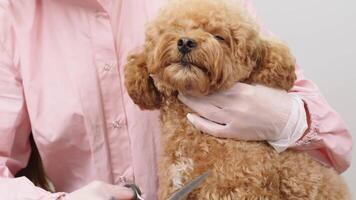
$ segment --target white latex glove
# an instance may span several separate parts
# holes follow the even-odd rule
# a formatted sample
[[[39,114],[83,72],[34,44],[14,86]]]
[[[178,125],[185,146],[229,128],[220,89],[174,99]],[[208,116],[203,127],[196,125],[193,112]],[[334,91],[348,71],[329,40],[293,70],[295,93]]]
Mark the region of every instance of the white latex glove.
[[[128,188],[121,186],[112,185],[102,182],[98,181],[94,181],[80,189],[66,195],[61,199],[68,200],[128,200],[132,199],[134,195],[133,191],[129,188]]]
[[[283,151],[301,138],[307,128],[307,123],[306,114],[303,101],[298,96],[290,94],[285,91],[271,88],[260,85],[252,85],[241,83],[237,83],[230,89],[207,96],[197,97],[178,95],[179,99],[198,114],[188,114],[187,118],[194,126],[204,132],[217,137],[251,141],[257,141],[266,140],[279,152]]]

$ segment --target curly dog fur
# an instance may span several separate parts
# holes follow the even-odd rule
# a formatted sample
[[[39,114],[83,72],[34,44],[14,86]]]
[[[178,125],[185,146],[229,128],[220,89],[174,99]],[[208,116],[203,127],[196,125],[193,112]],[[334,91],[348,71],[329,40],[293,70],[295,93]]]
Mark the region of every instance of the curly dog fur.
[[[256,24],[241,7],[235,3],[224,0],[172,0],[161,10],[157,18],[148,25],[146,33],[146,41],[142,52],[131,55],[125,69],[125,84],[132,99],[142,109],[161,109],[162,151],[159,167],[159,199],[164,200],[190,180],[209,170],[211,174],[205,183],[189,195],[187,199],[211,200],[209,199],[240,200],[264,199],[268,200],[283,199],[350,199],[346,185],[333,169],[322,166],[306,154],[289,150],[278,154],[264,142],[248,142],[216,138],[203,133],[192,126],[186,119],[186,113],[193,112],[177,99],[177,92],[197,96],[206,95],[229,88],[238,81],[247,83],[260,84],[288,90],[292,87],[295,80],[295,61],[286,45],[276,40],[262,36]],[[195,41],[196,47],[186,54],[180,53],[177,47],[177,41],[181,38],[189,38]]]

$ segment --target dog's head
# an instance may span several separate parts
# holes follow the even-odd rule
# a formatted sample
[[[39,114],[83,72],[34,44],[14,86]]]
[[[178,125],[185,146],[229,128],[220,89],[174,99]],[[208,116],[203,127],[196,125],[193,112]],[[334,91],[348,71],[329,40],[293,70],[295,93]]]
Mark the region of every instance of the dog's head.
[[[160,14],[157,20],[150,24],[147,34],[148,46],[150,47],[148,51],[149,62],[148,67],[149,72],[155,79],[158,85],[162,85],[165,88],[174,90],[192,95],[205,95],[234,82],[246,79],[249,75],[256,64],[257,50],[259,43],[257,29],[254,25],[240,9],[229,7],[224,1],[198,0],[183,0],[173,3]]]
[[[271,61],[271,50],[280,45],[274,44],[261,38],[256,24],[237,4],[227,0],[173,0],[159,14],[157,18],[148,25],[146,35],[146,41],[144,51],[130,58],[126,70],[126,86],[131,97],[143,86],[132,78],[144,80],[144,84],[152,84],[154,79],[155,87],[159,90],[150,91],[150,100],[159,101],[159,93],[170,93],[174,91],[191,95],[205,95],[229,87],[235,82],[259,79],[256,73],[261,65],[267,65]],[[133,98],[135,102],[143,108],[150,108],[157,107],[160,103],[147,106],[148,97],[140,100]],[[277,65],[283,66],[285,61],[292,62],[291,56],[284,56],[285,52],[281,52]],[[142,60],[141,67],[137,68],[137,56]],[[131,77],[139,74],[147,77]],[[144,86],[144,88],[152,88],[152,86]],[[285,50],[282,45],[281,51]],[[131,90],[132,85],[136,86]]]

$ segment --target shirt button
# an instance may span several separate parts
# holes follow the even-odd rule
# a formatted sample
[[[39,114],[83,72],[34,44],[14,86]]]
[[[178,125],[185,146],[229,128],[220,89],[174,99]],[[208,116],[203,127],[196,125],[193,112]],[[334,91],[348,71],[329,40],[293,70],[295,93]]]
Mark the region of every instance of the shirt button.
[[[126,177],[124,176],[120,176],[119,179],[119,183],[126,183],[127,181]]]
[[[109,64],[105,64],[104,67],[105,72],[106,71],[110,71],[112,67],[113,66]]]
[[[117,120],[112,122],[112,127],[116,129],[121,127],[121,125],[119,121]]]

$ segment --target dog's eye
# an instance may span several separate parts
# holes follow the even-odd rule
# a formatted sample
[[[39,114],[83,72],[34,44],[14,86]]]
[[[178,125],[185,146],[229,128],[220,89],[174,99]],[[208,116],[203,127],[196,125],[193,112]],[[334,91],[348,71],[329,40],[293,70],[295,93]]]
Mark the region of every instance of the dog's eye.
[[[213,36],[218,40],[220,41],[224,41],[225,40],[222,36],[218,35]]]

